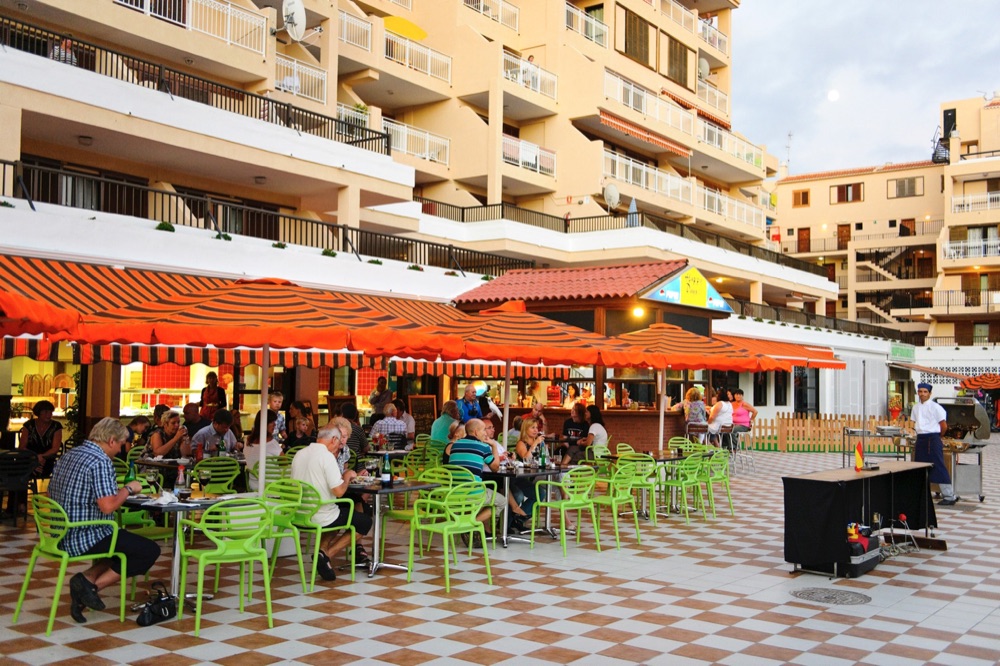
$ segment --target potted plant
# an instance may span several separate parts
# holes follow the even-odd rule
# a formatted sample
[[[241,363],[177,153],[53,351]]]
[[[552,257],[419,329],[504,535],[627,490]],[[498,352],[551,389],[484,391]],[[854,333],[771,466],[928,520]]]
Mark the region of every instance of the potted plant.
[[[888,404],[889,413],[892,420],[896,420],[901,413],[903,404],[901,395],[898,393],[893,393],[890,397]]]

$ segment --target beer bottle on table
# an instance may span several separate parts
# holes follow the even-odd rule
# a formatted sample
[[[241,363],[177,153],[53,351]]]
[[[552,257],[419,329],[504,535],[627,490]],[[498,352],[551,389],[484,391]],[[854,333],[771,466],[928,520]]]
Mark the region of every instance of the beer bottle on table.
[[[381,472],[381,486],[384,488],[391,488],[393,484],[390,460],[389,456],[385,454],[383,461]]]
[[[130,461],[128,470],[125,475],[123,479],[123,485],[127,485],[129,483],[136,480],[137,476],[134,461]]]
[[[539,447],[539,467],[543,469],[547,467],[547,457],[546,446],[543,442]]]

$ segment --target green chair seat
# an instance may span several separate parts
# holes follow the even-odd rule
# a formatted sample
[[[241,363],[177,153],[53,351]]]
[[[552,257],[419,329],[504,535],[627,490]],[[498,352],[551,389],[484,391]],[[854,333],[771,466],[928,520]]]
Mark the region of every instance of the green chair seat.
[[[352,524],[353,514],[355,506],[353,500],[346,498],[337,498],[326,501],[322,500],[320,494],[312,484],[304,482],[300,482],[302,490],[302,499],[292,523],[300,532],[308,535],[312,543],[312,556],[311,571],[309,581],[309,590],[315,589],[315,583],[320,545],[323,535],[331,532],[342,531],[349,532],[351,537],[349,552],[352,583],[355,579],[355,557],[356,533]],[[329,527],[314,521],[314,516],[321,507],[332,504],[337,504],[341,512],[348,511],[346,525],[335,527]]]
[[[629,506],[634,520],[637,544],[641,543],[638,519],[638,513],[633,492],[633,484],[637,475],[635,465],[630,462],[617,465],[608,483],[608,490],[607,494],[593,496],[593,501],[597,508],[597,534],[599,539],[600,517],[600,507],[607,506],[611,512],[617,550],[621,549],[619,533],[618,518],[621,506]]]
[[[239,476],[241,469],[237,459],[226,457],[212,457],[203,459],[194,466],[191,480],[197,480],[200,471],[207,470],[211,472],[211,480],[202,491],[211,494],[229,494],[237,492],[234,486],[235,479]]]
[[[549,509],[558,511],[560,519],[560,541],[564,558],[567,554],[566,541],[566,512],[577,511],[579,515],[585,509],[589,510],[593,527],[595,531],[595,539],[598,552],[601,548],[597,524],[595,505],[592,494],[594,488],[596,474],[592,468],[583,466],[571,469],[565,474],[562,482],[548,481],[536,481],[536,501],[532,508],[531,527],[531,548],[534,548],[535,533],[541,509]],[[561,491],[563,499],[549,499],[553,490]],[[578,524],[576,531],[577,544],[581,539],[582,525]]]

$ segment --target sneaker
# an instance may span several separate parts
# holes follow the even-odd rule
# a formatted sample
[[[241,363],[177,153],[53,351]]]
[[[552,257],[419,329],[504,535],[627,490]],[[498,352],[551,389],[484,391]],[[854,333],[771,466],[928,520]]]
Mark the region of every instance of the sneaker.
[[[81,604],[93,610],[105,610],[105,604],[98,595],[96,585],[92,583],[81,573],[77,573],[71,578],[70,583],[71,597]]]
[[[960,497],[956,496],[956,497],[949,499],[944,499],[939,502],[938,501],[938,505],[943,506],[950,506],[954,505],[959,501]]]
[[[359,543],[355,549],[355,568],[365,568],[371,565],[371,560],[365,549]]]
[[[317,572],[325,581],[336,581],[336,573],[326,553],[320,549],[316,565]]]

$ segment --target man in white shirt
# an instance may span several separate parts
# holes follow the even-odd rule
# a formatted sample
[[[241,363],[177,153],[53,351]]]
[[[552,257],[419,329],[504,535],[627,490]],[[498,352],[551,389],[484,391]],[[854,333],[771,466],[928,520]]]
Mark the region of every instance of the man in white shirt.
[[[415,438],[415,419],[406,410],[406,406],[403,400],[399,398],[394,399],[392,404],[396,407],[397,413],[397,418],[403,421],[406,427],[406,437],[409,442],[412,442]]]
[[[390,448],[395,448],[402,449],[405,445],[408,429],[407,424],[398,418],[396,406],[391,402],[385,406],[384,411],[385,416],[374,424],[371,429],[371,435],[381,434],[385,435],[390,444]]]
[[[346,470],[342,476],[337,457],[343,445],[343,435],[340,428],[332,422],[321,428],[317,435],[317,441],[300,450],[293,458],[291,469],[291,478],[309,483],[315,487],[323,501],[342,497],[347,492],[349,483],[357,474],[352,470]],[[317,571],[324,580],[332,581],[336,580],[336,572],[331,563],[335,555],[350,543],[350,533],[346,530],[325,535],[320,547]],[[347,525],[347,511],[343,511],[339,505],[331,504],[319,508],[312,518],[314,522],[331,527]],[[372,518],[355,510],[351,523],[359,537],[368,534],[372,526]],[[368,557],[358,542],[355,554],[356,564],[367,561]]]
[[[943,407],[930,399],[932,387],[927,383],[919,383],[917,391],[919,401],[914,406],[911,414],[917,435],[914,456],[915,461],[934,463],[930,475],[929,482],[938,484],[943,498],[939,504],[946,506],[954,505],[960,498],[955,495],[950,476],[944,462],[941,436],[947,429],[947,416]]]

